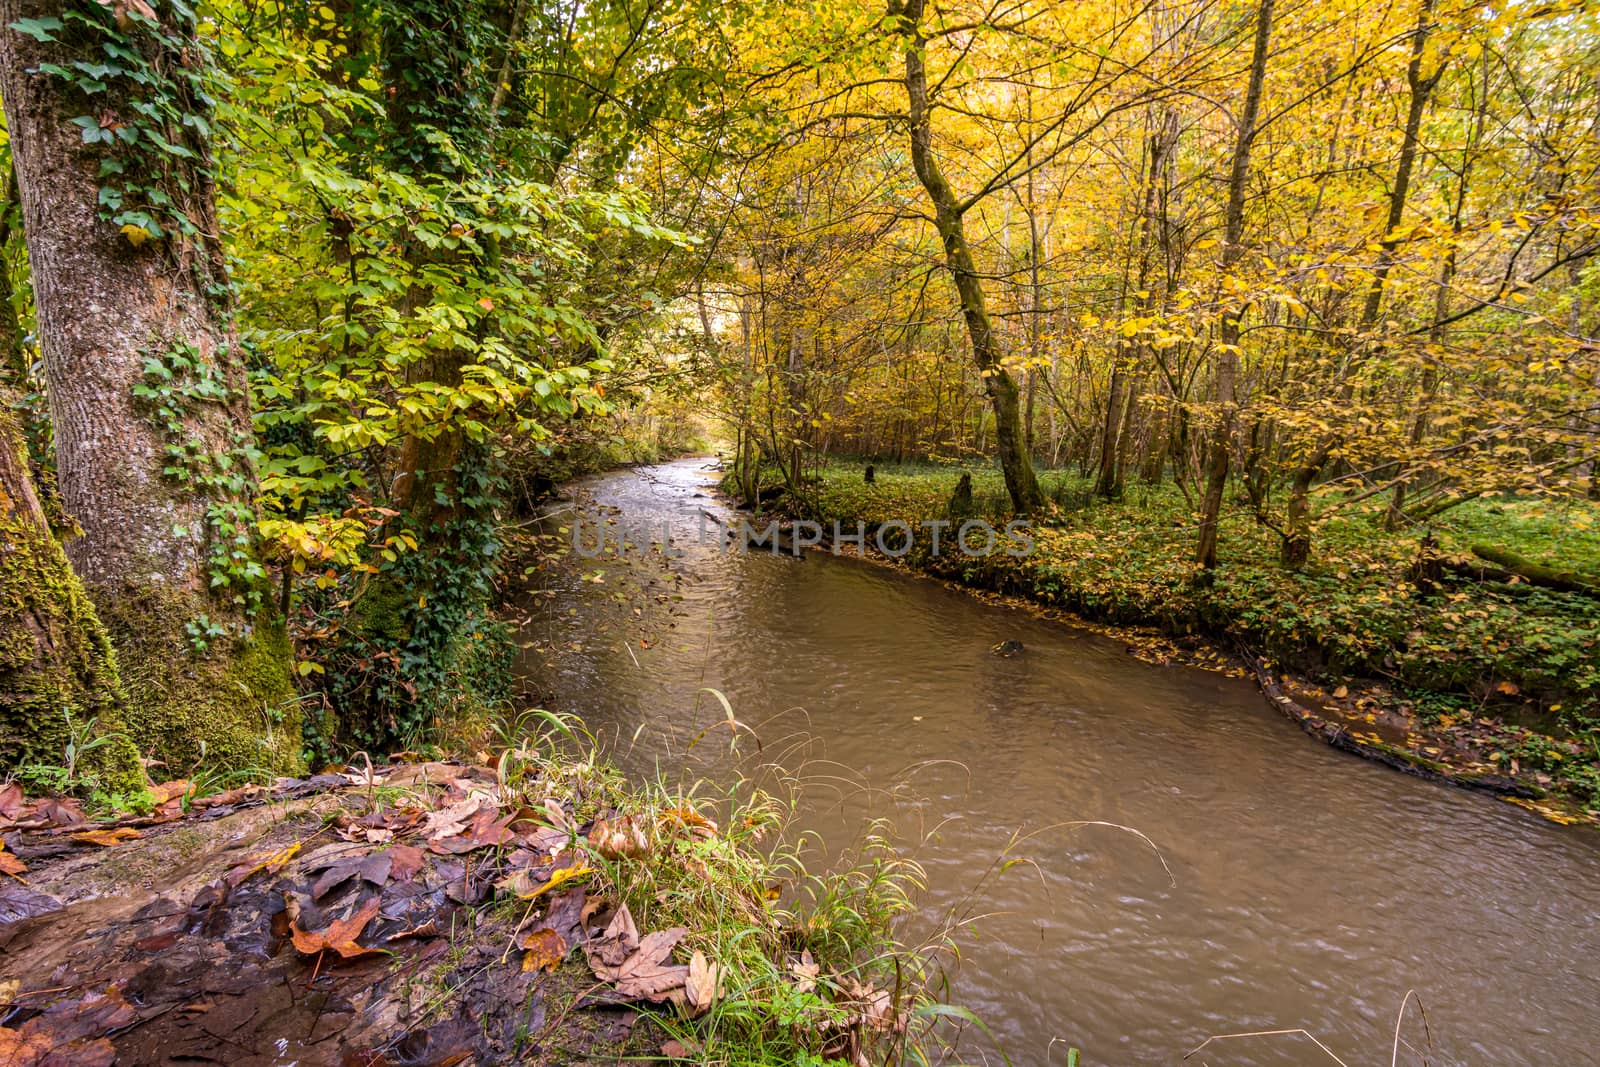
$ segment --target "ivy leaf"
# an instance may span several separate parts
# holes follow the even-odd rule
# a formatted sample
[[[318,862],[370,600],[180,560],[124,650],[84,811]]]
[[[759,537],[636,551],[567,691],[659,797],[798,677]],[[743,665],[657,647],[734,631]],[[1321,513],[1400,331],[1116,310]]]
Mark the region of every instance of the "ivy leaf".
[[[25,19],[9,24],[9,28],[32,37],[38,42],[53,42],[57,40],[52,31],[63,29],[63,23],[61,19],[53,17],[35,19]]]

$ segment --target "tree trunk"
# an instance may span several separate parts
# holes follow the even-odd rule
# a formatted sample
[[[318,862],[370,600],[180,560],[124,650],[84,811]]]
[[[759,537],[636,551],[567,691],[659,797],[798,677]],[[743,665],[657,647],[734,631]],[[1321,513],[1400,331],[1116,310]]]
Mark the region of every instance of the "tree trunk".
[[[146,54],[150,72],[193,63],[191,50],[163,49],[138,23],[124,35],[108,13],[97,29],[63,29],[61,42],[44,42],[12,29],[0,30],[0,80],[27,236],[62,500],[82,532],[67,552],[111,637],[130,696],[126,727],[140,748],[152,748],[178,772],[203,755],[223,765],[289,769],[298,764],[301,750],[286,633],[263,594],[264,578],[254,561],[252,433],[243,359],[230,328],[206,143],[195,130],[166,129],[167,140],[185,144],[195,159],[168,158],[164,189],[173,201],[168,232],[160,238],[105,220],[100,205],[100,166],[119,149],[85,142],[71,120],[91,107],[76,88],[38,66],[100,55],[101,38],[120,37]],[[136,123],[139,96],[183,86],[158,74],[154,89],[115,75],[92,100],[93,113]],[[60,14],[53,0],[0,0],[0,26]],[[162,27],[182,41],[194,27],[169,22]],[[204,105],[192,98],[181,104],[199,114]],[[181,211],[195,232],[179,233]],[[151,167],[142,156],[128,167]]]
[[[1020,409],[1020,388],[1004,365],[987,306],[986,298],[964,230],[963,209],[933,156],[931,118],[924,56],[926,43],[919,30],[926,0],[909,0],[901,13],[901,32],[906,39],[905,82],[909,105],[912,161],[916,174],[935,207],[935,223],[945,251],[945,263],[957,290],[976,362],[995,416],[997,452],[1014,510],[1027,514],[1042,508],[1044,501],[1027,449]]]
[[[53,538],[31,482],[27,455],[19,427],[10,412],[11,395],[0,388],[0,768],[11,769],[29,761],[61,765],[66,744],[76,730],[119,736],[94,748],[93,765],[83,768],[95,781],[65,784],[76,786],[91,784],[107,793],[130,793],[144,783],[137,749],[122,733],[121,707],[124,698],[109,640],[59,544]]]
[[[1204,572],[1215,568],[1219,521],[1230,463],[1230,456],[1236,421],[1236,381],[1239,369],[1240,320],[1245,308],[1237,303],[1224,310],[1220,331],[1216,381],[1217,420],[1210,443],[1206,485],[1196,559]],[[1247,94],[1239,119],[1231,170],[1221,269],[1226,273],[1236,265],[1243,252],[1240,245],[1243,229],[1245,196],[1251,150],[1263,87],[1272,25],[1274,0],[1263,0],[1259,8]]]
[[[1421,119],[1429,98],[1443,71],[1443,62],[1429,76],[1423,76],[1421,68],[1430,29],[1434,0],[1422,0],[1407,70],[1409,93],[1408,111],[1377,260],[1364,302],[1359,325],[1362,335],[1372,331],[1378,324],[1388,275],[1392,269],[1398,240],[1394,233],[1403,218],[1420,140]],[[1283,556],[1284,564],[1297,569],[1309,559],[1311,534],[1308,490],[1338,444],[1337,437],[1327,436],[1320,441],[1293,480]],[[1341,391],[1341,398],[1346,399],[1352,394],[1348,381]],[[1357,343],[1365,345],[1371,341],[1363,336]]]

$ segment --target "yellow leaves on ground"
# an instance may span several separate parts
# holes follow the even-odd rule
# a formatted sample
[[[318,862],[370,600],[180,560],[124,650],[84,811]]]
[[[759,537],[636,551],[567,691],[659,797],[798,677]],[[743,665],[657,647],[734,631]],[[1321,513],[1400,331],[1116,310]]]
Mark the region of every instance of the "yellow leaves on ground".
[[[526,886],[518,883],[528,881],[526,871],[519,871],[508,880],[509,886],[519,899],[532,900],[550,892],[568,882],[593,874],[593,868],[581,864],[555,870],[545,882],[532,886]]]
[[[565,958],[570,948],[565,938],[556,930],[545,927],[531,932],[520,939],[517,945],[525,950],[522,966],[523,972],[538,971],[553,971]]]
[[[140,831],[131,827],[116,827],[116,828],[86,831],[71,834],[72,840],[104,847],[112,847],[144,837]]]

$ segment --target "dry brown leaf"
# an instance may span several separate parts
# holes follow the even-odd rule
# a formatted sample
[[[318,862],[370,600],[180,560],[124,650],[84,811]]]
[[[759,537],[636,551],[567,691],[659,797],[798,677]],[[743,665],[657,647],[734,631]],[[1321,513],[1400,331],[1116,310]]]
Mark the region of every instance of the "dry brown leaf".
[[[291,935],[295,948],[303,954],[312,955],[332,950],[345,959],[382,951],[357,944],[356,940],[379,911],[381,904],[379,897],[375,895],[348,917],[332,922],[325,931],[310,932],[300,929],[297,921],[290,923]]]
[[[718,827],[714,821],[704,816],[692,807],[686,806],[661,811],[660,820],[669,824],[674,823],[690,831],[692,837],[709,838],[717,833]]]
[[[640,941],[639,949],[617,969],[616,990],[623,995],[656,1001],[665,1000],[668,994],[683,987],[688,977],[689,967],[668,963],[672,949],[687,932],[685,928],[678,927],[645,935]]]
[[[178,799],[192,791],[192,783],[187,780],[176,780],[151,786],[149,790],[154,798],[153,804],[160,806],[174,799]]]
[[[523,936],[518,943],[525,951],[522,967],[522,972],[537,971],[553,971],[565,958],[569,950],[568,942],[556,931],[548,927],[542,927]]]
[[[622,903],[599,938],[593,941],[588,950],[592,968],[597,968],[597,964],[612,968],[619,966],[639,947],[639,936],[635,922],[626,904]]]
[[[661,1053],[668,1058],[677,1059],[688,1059],[699,1054],[700,1046],[693,1042],[683,1042],[676,1039],[669,1039],[662,1044]]]
[[[86,818],[77,801],[71,798],[46,797],[34,802],[32,814],[34,818],[43,819],[46,824],[55,827],[77,826],[85,822]]]
[[[577,831],[576,825],[559,802],[553,798],[547,798],[543,805],[553,827],[569,835],[575,835]]]
[[[703,1014],[718,996],[718,966],[708,961],[703,952],[697,950],[692,954],[684,987],[693,1016]]]
[[[636,858],[647,854],[650,846],[645,834],[634,822],[630,816],[613,822],[603,819],[596,820],[589,833],[587,839],[603,858],[614,860],[625,858]]]
[[[484,798],[478,794],[472,794],[462,801],[428,813],[422,829],[423,835],[431,840],[437,840],[461,833],[466,827],[472,816],[479,810]]]
[[[282,870],[299,851],[301,843],[297,842],[275,852],[254,856],[228,872],[224,877],[229,886],[236,887],[253,875],[260,872],[275,874]]]
[[[9,782],[0,787],[0,819],[14,819],[25,807],[21,786],[15,782]]]
[[[391,877],[395,882],[410,882],[422,868],[424,857],[423,851],[414,847],[406,845],[395,845],[387,851],[392,858]]]
[[[801,958],[798,962],[790,962],[790,973],[796,980],[796,986],[797,992],[802,994],[812,992],[815,988],[817,979],[820,975],[820,965],[816,963],[809,949],[803,951]]]
[[[85,831],[71,834],[71,839],[82,843],[93,844],[105,847],[113,847],[131,840],[142,838],[143,834],[139,830],[126,826],[107,829]]]
[[[624,904],[613,918],[602,937],[589,948],[588,957],[591,969],[599,979],[613,983],[617,992],[627,997],[661,1001],[674,991],[683,989],[689,973],[689,967],[669,963],[671,951],[687,932],[686,928],[676,927],[639,937],[630,912]]]

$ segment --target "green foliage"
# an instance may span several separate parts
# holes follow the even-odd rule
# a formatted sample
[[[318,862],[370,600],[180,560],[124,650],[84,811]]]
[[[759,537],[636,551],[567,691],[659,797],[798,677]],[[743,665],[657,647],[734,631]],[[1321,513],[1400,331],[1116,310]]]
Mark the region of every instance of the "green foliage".
[[[86,111],[70,119],[86,145],[100,145],[100,216],[120,228],[134,246],[165,237],[202,238],[209,221],[198,207],[196,194],[210,183],[211,60],[206,44],[197,33],[195,11],[180,0],[170,0],[166,22],[143,0],[122,4],[92,3],[64,9],[59,17],[23,20],[9,27],[41,41],[59,44],[63,61],[41,63],[39,71],[60,81],[69,89],[68,99]],[[126,108],[108,109],[106,100],[125,101]]]
[[[166,435],[163,476],[206,499],[209,586],[214,593],[225,598],[249,620],[261,611],[267,575],[256,554],[257,536],[254,509],[249,497],[257,454],[252,436],[233,428],[228,448],[215,453],[191,430],[197,409],[204,404],[227,406],[243,400],[231,393],[218,370],[221,359],[205,359],[197,347],[180,341],[163,353],[145,357],[144,381],[134,387],[134,396],[148,408],[150,421]],[[210,641],[229,631],[202,614],[185,626],[197,650],[204,651]],[[188,538],[193,532],[181,526],[172,531],[175,537]]]

